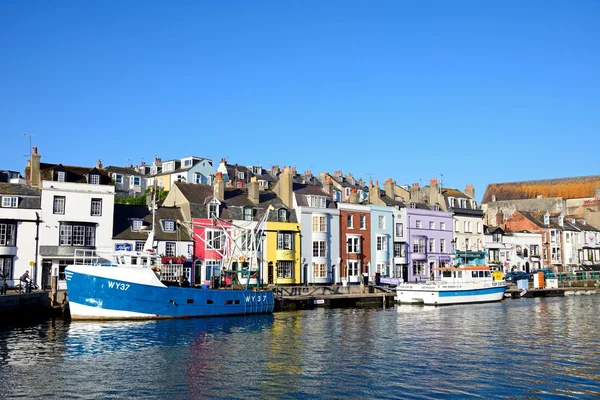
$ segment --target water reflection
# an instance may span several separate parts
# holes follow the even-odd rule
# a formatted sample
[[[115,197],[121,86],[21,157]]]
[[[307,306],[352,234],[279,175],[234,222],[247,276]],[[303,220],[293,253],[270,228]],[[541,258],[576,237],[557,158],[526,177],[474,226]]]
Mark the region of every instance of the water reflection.
[[[500,303],[466,306],[427,307],[419,306],[401,306],[384,309],[319,309],[311,311],[288,312],[265,316],[139,322],[66,322],[57,320],[0,330],[0,366],[4,379],[0,381],[2,398],[142,398],[146,399],[313,398],[543,398],[554,397],[587,398],[600,396],[598,357],[597,312],[600,305],[600,296],[509,300]]]

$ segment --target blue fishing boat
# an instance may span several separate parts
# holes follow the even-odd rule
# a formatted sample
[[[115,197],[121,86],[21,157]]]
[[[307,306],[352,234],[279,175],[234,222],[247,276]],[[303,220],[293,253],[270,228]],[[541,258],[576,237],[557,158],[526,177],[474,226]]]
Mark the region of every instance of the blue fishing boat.
[[[274,296],[272,291],[262,290],[256,278],[256,271],[224,270],[221,279],[211,286],[189,287],[182,285],[171,285],[161,280],[162,269],[172,267],[160,264],[160,257],[152,253],[153,231],[149,233],[144,252],[126,251],[117,251],[109,258],[104,258],[89,250],[81,250],[75,259],[75,264],[66,268],[65,272],[71,319],[153,319],[243,315],[271,313],[274,308]],[[261,237],[270,208],[251,233],[253,237]],[[253,241],[256,247],[248,249],[248,257],[259,257],[262,240]],[[232,239],[224,227],[223,231],[224,237]],[[256,285],[250,285],[251,276]],[[220,286],[226,282],[230,284],[225,287]],[[247,279],[238,279],[245,274]]]

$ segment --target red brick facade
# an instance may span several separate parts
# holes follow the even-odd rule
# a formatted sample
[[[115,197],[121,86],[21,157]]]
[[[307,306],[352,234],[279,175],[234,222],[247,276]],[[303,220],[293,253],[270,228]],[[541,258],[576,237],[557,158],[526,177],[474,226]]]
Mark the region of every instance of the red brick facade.
[[[341,233],[340,238],[340,255],[343,261],[342,265],[346,266],[346,260],[360,260],[361,274],[367,272],[367,263],[371,261],[371,240],[370,236],[371,226],[370,213],[366,211],[359,211],[340,209],[340,229]],[[360,252],[356,254],[348,253],[347,235],[360,235]],[[365,220],[365,226],[361,230],[361,215]],[[340,275],[346,277],[346,267]],[[349,219],[350,215],[352,219],[350,227]]]

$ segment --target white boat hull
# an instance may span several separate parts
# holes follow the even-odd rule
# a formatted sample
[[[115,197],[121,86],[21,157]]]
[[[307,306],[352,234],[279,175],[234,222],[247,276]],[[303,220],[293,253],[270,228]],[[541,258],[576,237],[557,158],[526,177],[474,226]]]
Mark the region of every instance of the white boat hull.
[[[504,297],[504,293],[506,289],[504,281],[481,284],[464,284],[446,285],[437,283],[411,284],[402,284],[397,287],[397,295],[396,300],[402,304],[418,304],[439,306],[444,305],[459,304],[480,303],[501,301]]]

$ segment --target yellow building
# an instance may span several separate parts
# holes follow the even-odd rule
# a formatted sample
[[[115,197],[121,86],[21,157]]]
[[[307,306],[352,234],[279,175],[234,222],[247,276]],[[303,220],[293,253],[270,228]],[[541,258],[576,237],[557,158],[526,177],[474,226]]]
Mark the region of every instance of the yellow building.
[[[295,222],[266,222],[265,256],[266,276],[265,282],[268,284],[289,285],[297,285],[301,284],[301,247],[300,224]]]

